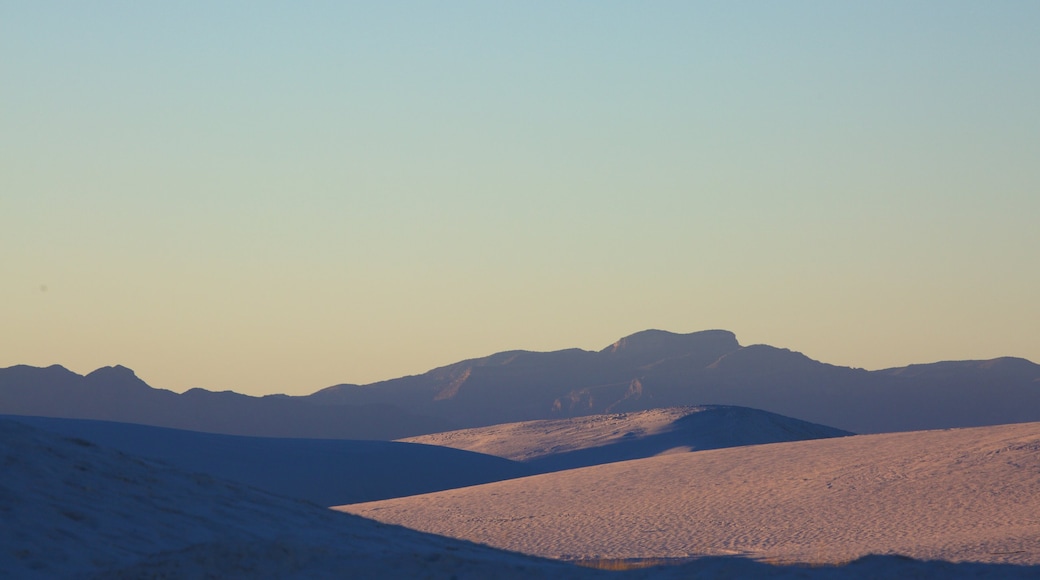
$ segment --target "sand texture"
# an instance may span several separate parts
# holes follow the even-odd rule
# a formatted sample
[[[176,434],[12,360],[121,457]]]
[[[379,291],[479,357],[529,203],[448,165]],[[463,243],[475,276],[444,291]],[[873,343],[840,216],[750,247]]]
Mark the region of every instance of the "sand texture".
[[[565,471],[406,498],[346,506],[336,509],[428,532],[472,540],[525,553],[564,559],[607,558],[678,558],[700,555],[739,554],[770,561],[843,562],[868,554],[900,554],[922,559],[1030,564],[1040,564],[1040,423],[1028,423],[993,427],[859,436],[674,454]]]
[[[523,462],[541,473],[673,453],[799,440],[844,436],[852,433],[759,410],[742,407],[709,405],[664,408],[637,412],[604,414],[553,420],[528,421],[446,432],[409,438],[402,441],[451,447]]]

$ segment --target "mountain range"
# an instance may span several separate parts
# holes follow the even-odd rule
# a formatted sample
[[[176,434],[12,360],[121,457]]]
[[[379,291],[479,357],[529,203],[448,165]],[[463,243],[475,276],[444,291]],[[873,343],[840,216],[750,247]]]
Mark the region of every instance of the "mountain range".
[[[366,439],[390,439],[445,430],[455,426],[447,421],[427,415],[415,415],[388,404],[339,405],[335,406],[314,404],[308,398],[279,395],[255,397],[229,391],[217,392],[196,388],[181,394],[151,387],[135,375],[132,370],[122,366],[104,367],[83,376],[56,365],[44,368],[20,365],[0,370],[0,414],[27,415],[112,421],[234,435],[277,437]]]
[[[951,361],[872,371],[826,364],[791,350],[765,345],[742,346],[731,331],[713,330],[683,334],[649,330],[630,335],[599,351],[572,349],[549,352],[509,351],[447,365],[425,373],[364,385],[340,384],[303,397],[277,395],[262,397],[194,389],[182,394],[150,387],[123,366],[105,367],[83,377],[57,365],[45,368],[17,366],[0,370],[0,413],[109,420],[229,434],[282,437],[389,439],[512,422],[553,419],[691,405],[733,405],[751,407],[853,432],[870,433],[990,425],[1040,420],[1040,365],[1018,358],[1007,357],[978,361]]]

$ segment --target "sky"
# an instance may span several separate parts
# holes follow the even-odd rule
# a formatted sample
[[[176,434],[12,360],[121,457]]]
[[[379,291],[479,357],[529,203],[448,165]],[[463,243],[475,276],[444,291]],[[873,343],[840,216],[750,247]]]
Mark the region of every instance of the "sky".
[[[1040,3],[1030,1],[718,2],[224,2],[0,2],[0,366],[60,364],[79,373],[120,363],[157,388],[304,394],[338,383],[369,383],[505,350],[599,349],[647,327],[682,332],[721,328],[734,331],[742,344],[764,343],[796,350],[823,362],[874,369],[923,362],[1017,356],[1040,362],[1040,33]]]

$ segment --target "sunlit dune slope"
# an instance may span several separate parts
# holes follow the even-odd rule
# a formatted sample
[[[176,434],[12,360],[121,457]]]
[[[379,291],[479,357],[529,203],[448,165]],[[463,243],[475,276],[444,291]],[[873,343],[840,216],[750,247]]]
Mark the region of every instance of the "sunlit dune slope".
[[[724,406],[699,406],[695,407],[676,407],[637,412],[586,416],[567,419],[520,422],[413,437],[401,441],[438,445],[478,452],[524,462],[535,469],[545,472],[648,457],[673,452],[713,449],[746,445],[846,436],[847,432],[749,408]]]
[[[744,554],[767,559],[818,562],[845,561],[866,554],[902,554],[921,559],[1040,564],[1040,422],[991,427],[859,436],[675,454],[577,469],[414,497],[342,507],[338,509],[429,532],[479,541],[512,550],[557,558],[635,558],[676,557],[705,554]]]

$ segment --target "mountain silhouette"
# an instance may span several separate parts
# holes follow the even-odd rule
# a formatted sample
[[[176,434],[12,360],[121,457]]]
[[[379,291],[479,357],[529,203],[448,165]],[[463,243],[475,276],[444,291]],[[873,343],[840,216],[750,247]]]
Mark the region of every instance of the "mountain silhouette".
[[[732,331],[712,330],[683,334],[649,329],[627,336],[599,351],[572,349],[549,352],[507,351],[439,367],[425,373],[365,385],[339,384],[299,398],[282,395],[260,397],[195,389],[182,394],[151,388],[124,367],[106,367],[83,377],[58,366],[43,368],[18,366],[0,370],[0,413],[109,420],[229,434],[285,437],[394,439],[436,432],[514,422],[693,405],[734,405],[754,408],[857,433],[870,433],[989,425],[1040,420],[1040,365],[1018,358],[943,362],[872,371],[826,364],[791,350],[765,345],[741,346]]]
[[[233,435],[278,437],[377,439],[391,439],[449,429],[448,422],[428,416],[414,415],[388,404],[356,405],[332,407],[313,403],[304,398],[280,395],[253,397],[228,391],[216,392],[195,388],[182,394],[150,387],[130,370],[122,366],[104,367],[82,377],[58,365],[42,368],[21,365],[0,370],[0,413],[4,414],[104,420]]]
[[[514,422],[692,405],[734,405],[754,408],[854,432],[865,433],[976,426],[1040,420],[1040,366],[1023,359],[1004,358],[985,361],[954,361],[874,371],[825,364],[791,350],[765,345],[741,346],[732,332],[713,330],[684,334],[649,329],[623,338],[598,352],[573,349],[550,352],[509,351],[440,367],[423,374],[366,385],[338,385],[316,392],[307,399],[328,404],[393,404],[411,412],[429,414],[466,428]]]

